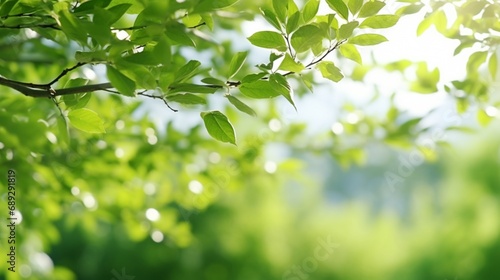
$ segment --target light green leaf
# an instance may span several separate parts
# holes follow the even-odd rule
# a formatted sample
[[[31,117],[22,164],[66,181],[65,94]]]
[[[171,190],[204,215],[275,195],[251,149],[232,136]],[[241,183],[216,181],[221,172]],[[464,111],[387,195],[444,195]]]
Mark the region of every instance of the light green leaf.
[[[301,13],[298,11],[288,18],[286,26],[286,32],[289,34],[296,30],[298,26],[301,19]]]
[[[211,111],[209,112],[201,112],[200,115],[204,122],[206,128],[210,136],[219,141],[224,142],[230,143],[236,145],[236,139],[233,127],[226,116],[222,113],[218,111]]]
[[[283,96],[291,103],[293,107],[297,110],[297,109],[294,103],[294,99],[293,92],[289,84],[286,79],[283,75],[276,73],[274,73],[270,75],[270,79],[269,80],[271,85]]]
[[[193,94],[187,93],[183,94],[168,95],[167,100],[183,104],[206,104],[206,100],[203,98],[199,96]]]
[[[277,18],[281,21],[279,22],[285,23],[286,21],[288,6],[288,1],[286,0],[273,0],[272,2],[274,10],[277,16]]]
[[[309,0],[304,6],[302,13],[302,16],[305,23],[306,23],[312,20],[316,15],[318,11],[320,1],[318,0]]]
[[[254,110],[250,107],[241,101],[237,98],[231,95],[227,95],[226,97],[228,98],[229,102],[233,105],[240,111],[252,116],[256,116],[256,114]]]
[[[299,53],[307,51],[322,40],[321,30],[315,25],[308,24],[301,27],[295,32],[293,34],[291,40],[291,44],[295,50]]]
[[[358,63],[358,64],[362,64],[362,59],[360,54],[356,47],[352,44],[342,44],[339,49],[341,55]]]
[[[247,96],[251,98],[259,99],[268,98],[273,98],[279,95],[281,95],[280,94],[269,81],[262,80],[258,80],[248,83],[242,83],[240,87],[239,88],[242,93]]]
[[[330,8],[337,12],[338,12],[339,15],[346,20],[348,20],[349,12],[347,7],[345,3],[341,0],[328,0],[326,1]]]
[[[363,4],[363,0],[349,0],[348,5],[349,9],[354,16],[358,11],[359,11]]]
[[[128,96],[135,97],[135,92],[136,86],[135,82],[110,65],[107,65],[107,76],[112,85],[122,94]]]
[[[477,73],[479,66],[485,62],[487,56],[487,52],[485,51],[479,51],[477,52],[476,52],[471,55],[470,56],[467,63],[467,71],[470,72]]]
[[[366,46],[379,44],[386,41],[388,39],[381,35],[377,34],[363,34],[351,38],[349,39],[349,43],[362,46]]]
[[[195,60],[191,60],[183,66],[176,72],[176,74],[175,83],[184,81],[192,77],[196,74],[196,70],[200,67],[201,63],[199,61]]]
[[[281,27],[278,19],[275,13],[267,9],[263,8],[260,9],[263,16],[266,20],[267,21],[276,28],[276,29],[281,30]]]
[[[365,27],[377,29],[393,27],[398,21],[399,20],[399,16],[395,15],[375,15],[365,19],[361,24],[360,27]]]
[[[374,15],[378,13],[385,5],[385,3],[380,1],[367,1],[362,7],[360,11],[358,16],[361,18],[369,17]]]
[[[323,77],[331,80],[335,82],[338,82],[344,78],[342,77],[344,77],[339,68],[336,67],[333,62],[327,61],[323,61],[319,63],[318,62],[318,67]]]
[[[437,91],[437,84],[440,78],[440,73],[438,68],[436,68],[431,71],[427,68],[427,63],[423,62],[420,62],[417,67],[416,73],[417,77],[417,81],[413,82],[410,87],[411,90],[420,93],[428,94],[429,93],[433,93]]]
[[[413,14],[419,12],[424,5],[422,4],[414,4],[406,6],[405,6],[398,9],[395,14],[398,15],[406,15]]]
[[[304,68],[305,68],[303,64],[299,62],[297,62],[287,53],[285,56],[284,60],[281,63],[278,69],[281,70],[289,71],[297,73],[301,72]]]
[[[338,39],[340,40],[349,38],[352,34],[355,28],[357,27],[359,23],[357,21],[353,21],[340,26],[338,33]]]
[[[102,120],[97,113],[89,109],[83,108],[79,109],[73,110],[68,113],[68,118],[71,125],[78,129],[88,133],[105,133],[104,124]]]
[[[166,28],[165,32],[164,33],[169,39],[173,41],[172,44],[178,45],[176,44],[188,46],[195,47],[195,43],[194,42],[188,34],[189,34],[186,30],[185,26],[179,23],[175,22],[174,23],[170,23]]]
[[[496,77],[497,70],[498,64],[498,58],[496,53],[494,51],[490,56],[488,65],[489,71],[493,79],[497,78]]]
[[[229,65],[229,70],[228,79],[230,79],[240,70],[244,63],[246,59],[248,52],[246,51],[244,52],[239,52],[234,55]]]
[[[417,36],[419,36],[423,34],[432,24],[433,22],[433,13],[422,20],[419,24],[417,28]]]
[[[197,5],[194,6],[193,14],[194,13],[204,13],[228,7],[232,5],[238,1],[236,0],[216,0],[218,1],[210,0],[200,0]]]
[[[492,119],[492,117],[488,115],[484,109],[482,109],[477,112],[477,119],[480,125],[484,127],[490,123]]]
[[[276,32],[270,31],[260,31],[255,33],[251,36],[247,38],[253,45],[264,48],[276,49],[280,51],[286,51],[287,47],[286,48],[286,43],[282,35]]]

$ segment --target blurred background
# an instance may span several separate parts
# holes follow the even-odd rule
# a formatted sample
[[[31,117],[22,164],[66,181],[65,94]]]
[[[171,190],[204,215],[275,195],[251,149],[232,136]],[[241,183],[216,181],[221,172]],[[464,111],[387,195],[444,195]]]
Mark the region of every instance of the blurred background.
[[[415,31],[426,11],[404,17],[387,35],[389,42],[362,50],[363,66],[334,55],[332,59],[342,66],[346,79],[336,85],[313,73],[314,91],[307,93],[307,87],[294,80],[289,81],[296,92],[297,111],[284,100],[249,101],[259,116],[255,119],[239,113],[214,96],[208,105],[223,110],[237,130],[237,146],[221,143],[209,138],[199,119],[197,106],[179,106],[180,112],[174,114],[159,101],[123,99],[115,95],[93,94],[88,104],[105,120],[107,134],[93,134],[71,131],[67,141],[57,126],[59,114],[51,100],[29,98],[5,89],[0,102],[0,170],[3,174],[0,219],[6,221],[6,176],[9,169],[16,171],[17,235],[17,273],[7,271],[8,263],[0,261],[0,279],[281,279],[285,280],[322,279],[406,279],[497,279],[500,275],[500,136],[498,76],[483,81],[488,89],[488,99],[464,99],[460,90],[445,90],[446,85],[467,76],[467,60],[474,50],[453,56],[456,42],[442,36],[433,28],[417,38]],[[203,54],[185,52],[204,63],[222,64],[217,59],[229,60],[230,52],[249,49],[244,37],[267,27],[260,17],[238,11],[255,10],[267,1],[241,2],[217,23],[221,29],[216,38],[222,47]],[[15,74],[21,80],[35,80],[59,74],[60,65],[31,64],[20,67],[0,53],[1,75]],[[414,85],[422,82],[414,67],[399,62],[406,59],[440,70],[436,93],[422,95]],[[268,51],[251,49],[249,64],[259,64],[270,56]],[[5,261],[8,245],[2,229],[0,248]],[[241,31],[225,24],[240,15]],[[103,69],[95,66],[88,75],[102,76]],[[388,2],[387,12],[395,12],[400,6]],[[483,77],[489,71],[482,67],[473,70]],[[26,49],[44,46],[24,45]]]

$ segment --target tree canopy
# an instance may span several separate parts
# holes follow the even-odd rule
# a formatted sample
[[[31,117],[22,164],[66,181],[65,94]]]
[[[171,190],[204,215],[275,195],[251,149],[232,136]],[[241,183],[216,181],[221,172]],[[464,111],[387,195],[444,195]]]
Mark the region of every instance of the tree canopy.
[[[500,3],[490,0],[442,1],[407,0],[393,1],[367,0],[216,0],[159,1],[147,0],[0,0],[0,163],[2,174],[12,170],[16,173],[17,263],[13,274],[7,261],[0,262],[0,276],[12,279],[120,279],[128,275],[146,279],[316,279],[490,279],[495,276],[499,250],[498,167],[498,143],[477,139],[481,150],[466,152],[462,163],[447,152],[450,134],[471,132],[470,114],[496,140],[500,105],[498,94],[498,62]],[[326,89],[335,92],[342,83],[366,83],[380,71],[403,78],[407,93],[430,96],[444,94],[453,109],[440,119],[441,127],[426,125],[427,115],[411,115],[394,100],[402,94],[383,92],[375,85],[362,105],[339,97],[339,103],[331,105],[332,116],[317,116],[320,124],[328,122],[328,131],[310,131],[311,124],[283,119],[283,103],[297,115],[311,109],[303,101]],[[370,52],[391,42],[390,29],[406,23],[410,32],[421,37],[435,31],[457,44],[447,52],[463,58],[463,74],[446,81],[439,66],[409,58],[384,61]],[[372,184],[378,192],[399,192],[398,202],[409,202],[397,215],[353,190],[324,188],[324,184]],[[436,203],[428,181],[411,181],[409,177],[433,179],[443,199]],[[2,220],[7,221],[7,191],[8,183],[2,179]],[[10,246],[2,237],[0,250],[7,253]],[[319,247],[326,253],[324,262],[315,255]],[[471,234],[449,234],[470,227]],[[406,22],[406,18],[418,19],[416,25]],[[371,223],[363,223],[375,214]]]

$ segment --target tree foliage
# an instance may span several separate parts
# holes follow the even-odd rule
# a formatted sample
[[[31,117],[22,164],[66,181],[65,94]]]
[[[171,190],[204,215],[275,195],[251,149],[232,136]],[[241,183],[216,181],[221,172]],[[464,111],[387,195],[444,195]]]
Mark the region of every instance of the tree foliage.
[[[0,84],[4,90],[0,102],[0,166],[18,173],[18,240],[19,274],[6,273],[8,279],[109,279],[123,267],[138,278],[193,279],[294,279],[286,276],[294,263],[301,265],[317,244],[317,236],[332,233],[349,248],[331,262],[320,263],[312,279],[409,279],[438,278],[491,279],[498,260],[498,210],[490,195],[496,192],[498,162],[489,151],[499,147],[491,145],[480,160],[471,155],[468,161],[437,162],[437,146],[448,146],[440,136],[430,144],[417,141],[431,133],[421,123],[425,116],[411,116],[395,104],[393,94],[381,115],[371,116],[381,97],[377,94],[362,106],[348,102],[331,105],[339,114],[331,129],[311,135],[306,124],[285,122],[280,113],[278,102],[285,101],[291,110],[301,111],[301,98],[313,95],[322,84],[333,85],[348,80],[365,82],[365,76],[380,69],[414,74],[407,88],[419,94],[448,93],[456,102],[457,111],[443,117],[444,132],[467,131],[460,116],[472,110],[484,127],[498,116],[499,101],[492,84],[498,80],[499,4],[491,0],[443,1],[316,0],[298,1],[289,0],[247,1],[225,0],[162,1],[96,0],[84,1],[0,0]],[[381,144],[413,149],[431,163],[425,170],[456,168],[461,175],[457,188],[451,170],[438,178],[443,186],[443,211],[423,211],[434,206],[427,188],[414,184],[419,196],[407,208],[411,232],[390,213],[379,215],[371,225],[356,223],[374,214],[359,203],[322,208],[327,191],[319,187],[319,181],[303,175],[327,168],[339,185],[363,173],[355,169],[345,177],[338,175],[350,167],[370,163],[369,155],[384,158],[391,153],[378,154]],[[407,31],[422,35],[434,28],[442,35],[457,42],[455,55],[466,55],[466,76],[444,83],[440,69],[423,61],[399,60],[375,66],[366,51],[390,41],[384,29],[398,26],[406,16],[421,16],[419,25]],[[475,234],[449,237],[449,233],[470,226]],[[268,158],[275,149],[291,156],[280,161]],[[172,117],[164,124],[154,119],[164,110]],[[244,35],[246,21],[259,22],[249,35]],[[326,164],[314,165],[313,156],[329,159]],[[385,174],[372,165],[366,173]],[[403,246],[394,241],[402,236],[409,241]],[[9,264],[1,261],[0,276]],[[362,177],[377,187],[374,177]],[[1,252],[6,251],[6,242],[1,241]],[[465,261],[463,251],[472,252]],[[407,180],[397,173],[396,181]],[[0,218],[7,219],[2,209]]]

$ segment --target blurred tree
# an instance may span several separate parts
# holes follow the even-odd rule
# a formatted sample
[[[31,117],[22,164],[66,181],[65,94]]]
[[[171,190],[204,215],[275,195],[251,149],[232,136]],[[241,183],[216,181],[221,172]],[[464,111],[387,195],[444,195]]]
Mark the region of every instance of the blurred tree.
[[[0,103],[0,167],[16,171],[17,262],[16,273],[9,273],[6,261],[0,262],[0,277],[12,279],[117,279],[124,274],[146,279],[276,279],[297,277],[294,263],[302,270],[308,256],[314,256],[319,237],[350,246],[339,257],[332,254],[314,270],[314,279],[400,279],[401,274],[410,279],[451,276],[453,268],[438,265],[448,256],[461,256],[456,239],[450,240],[445,233],[456,228],[466,228],[468,221],[458,214],[464,212],[482,217],[480,239],[467,241],[468,249],[480,247],[490,251],[491,263],[472,258],[463,275],[492,276],[495,256],[498,210],[490,204],[478,210],[460,200],[451,202],[446,214],[457,220],[436,239],[425,229],[440,222],[427,212],[418,217],[404,255],[399,244],[389,242],[405,234],[405,228],[390,213],[368,226],[362,223],[371,213],[359,202],[337,209],[324,205],[323,191],[315,180],[303,175],[309,152],[332,155],[343,168],[366,162],[364,148],[381,128],[386,142],[410,145],[417,134],[426,132],[416,128],[421,118],[400,120],[398,107],[390,108],[386,119],[358,118],[355,107],[345,104],[346,117],[327,133],[312,138],[299,123],[282,127],[275,103],[266,100],[282,96],[295,108],[294,94],[302,97],[318,83],[314,70],[327,79],[338,83],[346,75],[332,54],[337,51],[343,57],[361,65],[362,59],[357,47],[379,44],[387,39],[373,30],[394,26],[401,15],[416,11],[420,4],[408,0],[394,16],[384,10],[385,2],[356,0],[262,1],[209,0],[187,1],[108,0],[76,1],[9,0],[0,2],[0,83],[5,91]],[[148,98],[157,99],[173,110],[180,105],[185,113],[180,118],[200,113],[209,135],[223,142],[238,143],[238,147],[209,140],[200,123],[158,126],[146,115]],[[256,63],[249,56],[257,50],[241,45],[243,21],[264,18],[269,26],[248,36],[248,45],[271,50]],[[414,89],[436,89],[440,74],[418,65],[420,76]],[[277,162],[268,158],[269,150],[284,147],[284,152],[298,156]],[[485,1],[484,8],[498,16],[497,4]],[[381,244],[372,254],[365,254],[369,244]],[[436,256],[432,250],[443,243],[443,254]],[[471,62],[471,77],[482,56]],[[481,187],[474,199],[488,197]],[[8,244],[2,239],[0,251],[8,252]],[[489,65],[495,65],[496,58],[488,52]],[[1,210],[0,219],[6,221],[7,211]],[[486,172],[487,180],[497,181],[490,172]],[[321,3],[327,11],[317,13]],[[382,259],[378,254],[382,249],[387,251]],[[477,19],[476,13],[463,22]],[[237,142],[233,126],[239,131]],[[239,111],[259,118],[249,118]]]

